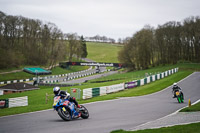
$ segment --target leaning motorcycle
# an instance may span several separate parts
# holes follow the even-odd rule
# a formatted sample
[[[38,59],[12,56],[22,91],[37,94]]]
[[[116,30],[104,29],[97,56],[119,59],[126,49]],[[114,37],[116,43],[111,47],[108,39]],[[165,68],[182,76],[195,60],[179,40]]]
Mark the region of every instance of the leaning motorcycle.
[[[71,103],[68,99],[64,99],[60,97],[62,96],[58,96],[54,97],[53,109],[54,108],[58,113],[58,114],[63,120],[68,121],[72,120],[73,119],[81,117],[81,118],[86,119],[89,117],[89,113],[87,109],[82,105],[80,105],[80,108],[77,108],[75,104],[72,101]]]
[[[181,90],[177,90],[175,93],[177,99],[179,103],[183,103],[184,102],[183,93]]]

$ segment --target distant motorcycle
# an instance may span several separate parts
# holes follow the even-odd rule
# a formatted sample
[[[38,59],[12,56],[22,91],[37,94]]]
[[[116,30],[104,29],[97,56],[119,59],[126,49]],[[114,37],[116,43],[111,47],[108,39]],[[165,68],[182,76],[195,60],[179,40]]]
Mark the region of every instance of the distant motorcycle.
[[[175,95],[179,103],[183,103],[184,102],[183,93],[181,90],[177,90],[175,93]]]
[[[63,120],[68,121],[72,120],[73,119],[81,117],[81,118],[86,119],[89,117],[89,113],[87,109],[82,105],[80,105],[80,108],[77,108],[75,104],[66,99],[62,99],[61,96],[58,96],[54,97],[53,109],[54,108],[58,113],[58,114]]]

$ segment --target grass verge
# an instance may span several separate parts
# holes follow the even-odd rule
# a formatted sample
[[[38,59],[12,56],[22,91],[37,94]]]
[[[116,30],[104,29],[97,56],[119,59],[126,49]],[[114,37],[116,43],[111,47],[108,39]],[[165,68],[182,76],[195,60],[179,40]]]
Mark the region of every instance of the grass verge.
[[[157,129],[149,129],[143,130],[134,131],[130,131],[118,130],[110,132],[112,133],[199,133],[200,131],[200,123],[192,123],[194,124],[180,125],[169,127],[165,127]]]
[[[190,106],[192,107],[187,107],[181,110],[180,112],[191,112],[200,111],[200,102],[197,103],[197,104]]]

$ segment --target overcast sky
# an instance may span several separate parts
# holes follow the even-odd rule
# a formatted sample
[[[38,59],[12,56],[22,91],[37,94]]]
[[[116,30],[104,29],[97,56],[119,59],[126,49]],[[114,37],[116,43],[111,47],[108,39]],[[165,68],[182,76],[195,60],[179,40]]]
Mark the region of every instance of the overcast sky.
[[[50,22],[55,23],[62,32],[67,33],[78,33],[76,34],[90,37],[98,34],[102,36],[104,35],[115,39],[129,37],[133,35],[136,32],[140,30],[147,24],[156,27],[165,23],[169,21],[182,21],[186,18],[190,16],[200,16],[200,0],[0,0],[0,10],[8,15],[20,15],[29,18],[38,19],[44,22]]]

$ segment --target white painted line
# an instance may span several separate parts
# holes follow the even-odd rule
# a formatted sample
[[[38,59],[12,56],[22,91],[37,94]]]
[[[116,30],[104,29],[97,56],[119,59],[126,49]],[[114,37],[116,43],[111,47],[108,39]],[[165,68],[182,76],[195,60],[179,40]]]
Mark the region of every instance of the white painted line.
[[[159,121],[160,120],[171,116],[176,114],[181,110],[186,107],[188,107],[186,106],[184,107],[183,107],[172,113],[163,117],[159,118],[155,120],[150,121],[142,124],[135,127],[133,128],[135,128],[146,125],[147,124],[151,123],[155,121]],[[166,127],[178,125],[183,125],[192,123],[196,123],[199,121],[195,121],[193,122],[184,123],[176,124],[169,125],[163,126],[161,126],[150,128],[147,129],[152,129],[157,128]],[[196,103],[200,102],[200,99],[198,100],[191,105],[193,105],[198,104]],[[138,130],[140,130],[139,128]],[[135,129],[134,131],[136,131]]]
[[[145,128],[148,129],[156,129],[166,127],[170,127],[180,125],[185,125],[195,123],[199,123],[200,121],[196,121],[192,122],[184,123],[174,124],[168,125],[155,127],[149,128]],[[144,129],[137,129],[139,130],[135,129],[137,130],[130,130],[133,131],[146,130]]]

